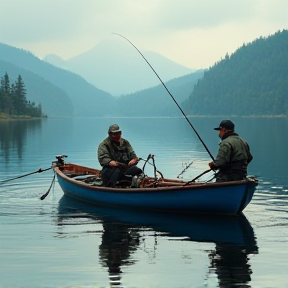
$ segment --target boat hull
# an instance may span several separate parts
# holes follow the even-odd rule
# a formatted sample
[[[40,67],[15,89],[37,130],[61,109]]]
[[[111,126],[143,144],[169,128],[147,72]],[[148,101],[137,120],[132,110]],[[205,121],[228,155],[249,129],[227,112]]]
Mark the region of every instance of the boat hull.
[[[256,181],[237,181],[221,183],[193,183],[184,187],[185,181],[182,186],[179,180],[180,185],[176,186],[149,188],[114,188],[98,186],[92,186],[68,177],[65,173],[65,169],[58,169],[61,167],[56,167],[55,170],[60,185],[65,194],[76,199],[98,205],[122,207],[128,207],[136,209],[145,209],[171,212],[192,213],[198,213],[225,214],[236,215],[242,212],[252,199],[257,183]]]

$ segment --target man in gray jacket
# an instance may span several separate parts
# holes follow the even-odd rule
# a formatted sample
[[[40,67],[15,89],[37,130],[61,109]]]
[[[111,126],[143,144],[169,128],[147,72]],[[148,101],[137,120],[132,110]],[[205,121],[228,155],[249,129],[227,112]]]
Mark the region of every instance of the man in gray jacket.
[[[252,161],[253,157],[250,152],[250,149],[248,143],[239,137],[234,131],[234,124],[229,120],[223,120],[218,127],[213,129],[219,131],[219,136],[222,140],[219,145],[219,148],[217,156],[215,160],[209,163],[210,168],[214,170],[219,169],[219,170],[216,174],[216,182],[220,182],[242,180],[247,176],[247,168],[248,164]]]
[[[102,141],[98,147],[98,160],[100,164],[103,168],[101,173],[102,179],[104,185],[113,187],[117,182],[123,178],[124,174],[133,176],[141,173],[143,171],[141,169],[135,166],[138,162],[138,158],[128,140],[121,138],[122,132],[120,128],[117,124],[114,124],[109,127],[108,133],[108,137]]]

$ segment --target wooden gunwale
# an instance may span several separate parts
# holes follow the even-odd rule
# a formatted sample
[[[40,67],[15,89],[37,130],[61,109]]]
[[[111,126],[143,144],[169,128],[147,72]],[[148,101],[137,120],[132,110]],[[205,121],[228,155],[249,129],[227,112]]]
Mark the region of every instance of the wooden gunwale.
[[[78,186],[85,187],[91,190],[100,190],[114,192],[141,192],[145,191],[145,193],[150,192],[156,193],[156,191],[160,192],[170,190],[168,191],[191,190],[191,188],[204,189],[215,187],[235,186],[239,185],[243,185],[248,182],[244,180],[237,181],[223,182],[216,183],[218,182],[209,183],[203,182],[193,182],[189,185],[185,185],[186,181],[181,180],[169,179],[166,178],[158,180],[157,187],[123,188],[119,187],[116,188],[100,186],[93,186],[81,181],[68,177],[65,173],[69,172],[74,174],[85,175],[92,174],[96,176],[96,177],[100,177],[101,171],[97,169],[86,167],[71,163],[66,163],[68,164],[54,168],[55,172],[61,177],[74,184]],[[150,180],[154,180],[151,177]]]

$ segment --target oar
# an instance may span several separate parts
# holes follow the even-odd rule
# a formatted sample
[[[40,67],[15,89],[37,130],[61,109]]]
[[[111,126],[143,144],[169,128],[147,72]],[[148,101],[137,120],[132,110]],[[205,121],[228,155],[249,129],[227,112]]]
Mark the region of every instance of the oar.
[[[36,171],[23,175],[10,179],[4,180],[0,182],[0,184],[4,183],[17,179],[31,175],[36,173],[40,173],[51,169],[54,167],[50,167],[42,170],[41,168],[40,168]]]
[[[54,175],[50,186],[47,192],[40,197],[41,200],[44,200],[49,193],[55,180],[55,176],[56,174],[54,171]]]
[[[193,179],[184,184],[183,186],[189,185],[190,184],[199,178],[203,175],[211,171],[213,169],[209,169],[203,172],[199,175],[197,176]]]

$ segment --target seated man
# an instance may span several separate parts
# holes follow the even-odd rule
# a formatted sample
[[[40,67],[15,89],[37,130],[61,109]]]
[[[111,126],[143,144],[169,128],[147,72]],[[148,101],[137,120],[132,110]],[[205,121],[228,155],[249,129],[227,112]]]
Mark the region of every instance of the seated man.
[[[132,176],[140,174],[143,171],[135,165],[138,163],[138,158],[129,142],[121,137],[122,131],[117,124],[114,124],[109,127],[108,134],[109,136],[101,142],[98,148],[98,160],[100,164],[103,168],[101,174],[103,185],[111,187],[115,186],[116,182],[124,178],[125,175],[130,175]]]

